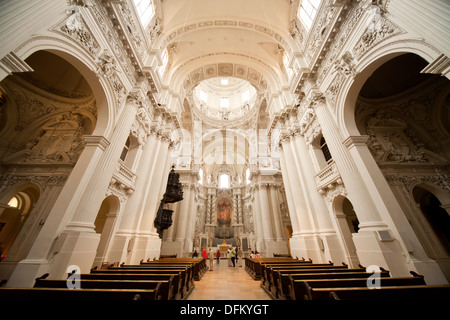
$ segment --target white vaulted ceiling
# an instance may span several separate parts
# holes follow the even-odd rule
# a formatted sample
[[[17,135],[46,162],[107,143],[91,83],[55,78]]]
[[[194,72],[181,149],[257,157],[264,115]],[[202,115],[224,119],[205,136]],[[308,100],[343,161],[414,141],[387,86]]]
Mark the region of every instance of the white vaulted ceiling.
[[[164,78],[164,83],[173,89],[177,90],[191,73],[210,64],[231,63],[236,66],[243,66],[259,73],[271,88],[283,81],[281,68],[284,49],[290,52],[293,45],[289,32],[289,26],[292,14],[292,3],[288,0],[161,0],[161,33],[154,48],[168,48],[169,56],[169,67]]]

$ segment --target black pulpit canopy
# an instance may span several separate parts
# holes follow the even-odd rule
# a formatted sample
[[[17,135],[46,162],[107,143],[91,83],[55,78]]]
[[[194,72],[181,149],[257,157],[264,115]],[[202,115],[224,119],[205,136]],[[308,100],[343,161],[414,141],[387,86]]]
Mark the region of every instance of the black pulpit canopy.
[[[154,225],[157,230],[160,237],[161,237],[164,230],[169,228],[173,223],[172,219],[172,215],[173,211],[168,208],[164,208],[167,203],[174,203],[183,200],[183,193],[182,186],[179,180],[179,174],[175,172],[173,164],[172,168],[169,174],[168,181],[165,193],[159,207],[156,217],[154,221]]]

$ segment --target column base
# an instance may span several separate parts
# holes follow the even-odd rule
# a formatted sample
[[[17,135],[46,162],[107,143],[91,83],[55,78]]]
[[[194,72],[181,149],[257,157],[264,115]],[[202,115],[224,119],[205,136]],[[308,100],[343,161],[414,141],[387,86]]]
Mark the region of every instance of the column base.
[[[14,270],[12,270],[8,280],[4,287],[17,287],[28,288],[33,287],[35,283],[35,279],[39,277],[48,272],[49,264],[48,260],[37,260],[25,259],[14,265]]]
[[[148,235],[139,235],[135,237],[134,241],[134,245],[129,259],[128,264],[139,264],[141,260],[145,261],[150,260],[159,259],[161,251],[161,240],[157,234],[150,234]]]
[[[190,239],[177,239],[173,241],[164,241],[162,242],[161,251],[161,255],[175,255],[175,253],[177,257],[191,257],[192,254],[194,249],[193,246],[193,241]],[[197,248],[197,253],[200,258],[201,255],[201,249]]]
[[[448,285],[449,283],[445,274],[443,270],[450,270],[449,266],[450,264],[450,260],[443,269],[435,260],[420,261],[413,258],[410,263],[409,269],[414,271],[419,274],[424,276],[424,279],[427,285]]]
[[[133,238],[132,234],[125,234],[117,235],[114,238],[110,249],[108,253],[107,259],[109,264],[118,263],[124,262],[129,263],[128,258],[133,247],[134,238]]]
[[[324,257],[325,262],[331,261],[336,265],[341,265],[343,262],[347,264],[351,267],[357,267],[359,262],[356,256],[356,261],[353,261],[350,257],[346,257],[341,245],[339,239],[336,234],[321,234],[320,237],[322,245],[321,250],[323,251]]]
[[[289,252],[289,248],[287,242],[283,240],[266,240],[265,243],[266,252],[266,256],[271,257],[275,255],[276,254],[288,254]]]
[[[325,261],[323,253],[320,247],[320,240],[317,235],[305,234],[301,235],[294,235],[290,240],[291,256],[294,258],[309,260],[310,259],[315,263],[321,263],[329,261]]]
[[[35,279],[49,272],[49,278],[56,279],[66,279],[69,272],[76,270],[80,273],[89,273],[92,267],[97,252],[97,248],[100,240],[100,234],[88,232],[66,230],[60,234],[51,247],[47,259],[24,259],[17,264],[7,283],[8,287],[34,287]]]
[[[398,241],[392,238],[388,230],[368,231],[364,231],[358,230],[360,232],[352,234],[360,264],[366,267],[373,265],[384,268],[390,271],[391,276],[398,277],[411,276],[407,266],[404,254]]]

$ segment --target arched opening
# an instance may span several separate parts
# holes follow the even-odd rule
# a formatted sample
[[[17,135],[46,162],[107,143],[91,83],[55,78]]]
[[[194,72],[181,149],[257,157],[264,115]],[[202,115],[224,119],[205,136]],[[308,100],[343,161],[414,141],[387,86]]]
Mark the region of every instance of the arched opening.
[[[445,251],[450,255],[450,217],[446,210],[442,206],[441,202],[439,200],[434,194],[427,190],[421,187],[415,186],[412,192],[414,199],[433,232]]]
[[[31,214],[40,196],[40,191],[38,187],[34,185],[27,185],[22,187],[11,196],[9,196],[9,200],[6,200],[7,204],[1,208],[0,219],[0,252],[1,260],[5,259],[7,256],[18,235],[22,229],[26,221]]]
[[[378,185],[378,193],[388,200],[384,205],[393,219],[393,226],[402,236],[402,240],[410,253],[417,257],[422,256],[424,260],[430,258],[435,260],[445,269],[440,261],[448,260],[448,249],[437,250],[436,241],[430,239],[424,227],[424,223],[431,226],[431,222],[421,217],[423,209],[418,210],[416,203],[424,206],[425,210],[436,210],[437,202],[429,193],[416,191],[412,192],[413,186],[420,184],[435,184],[449,174],[447,165],[450,160],[450,153],[446,144],[450,137],[450,121],[448,109],[450,98],[450,82],[447,78],[437,74],[422,73],[429,63],[424,58],[413,53],[395,53],[380,58],[367,67],[371,75],[362,82],[353,106],[354,128],[347,117],[347,129],[350,134],[356,136],[360,135],[368,137],[367,148],[373,158],[366,156],[367,171]],[[450,194],[447,187],[439,182],[441,188],[448,198]],[[345,108],[352,109],[348,103]],[[415,246],[420,249],[410,250]],[[439,238],[445,237],[441,232]],[[347,103],[352,99],[348,98]]]
[[[10,74],[0,82],[3,100],[0,116],[0,160],[3,167],[1,176],[0,190],[4,191],[1,196],[4,204],[10,201],[11,185],[18,185],[32,181],[39,185],[39,192],[33,192],[35,201],[33,203],[33,219],[23,220],[27,224],[16,236],[15,244],[8,247],[8,262],[17,263],[27,256],[32,247],[43,252],[45,245],[36,246],[35,243],[57,200],[72,196],[71,192],[61,193],[85,148],[84,137],[93,134],[99,120],[98,102],[90,83],[77,67],[83,63],[67,53],[57,54],[53,51],[39,50],[30,55],[24,60],[34,71]],[[51,218],[63,219],[63,208],[59,209],[60,215]],[[71,61],[77,61],[78,65],[73,65]],[[69,189],[74,184],[67,184]],[[20,201],[20,194],[15,197]],[[70,62],[66,59],[62,56],[70,58]],[[100,83],[96,78],[97,87]],[[88,69],[84,64],[84,70]],[[79,175],[73,179],[79,179]],[[4,199],[8,195],[9,199]]]
[[[101,234],[99,245],[98,244],[96,257],[94,261],[93,267],[99,267],[106,263],[108,263],[107,259],[107,255],[109,244],[113,235],[117,217],[119,213],[120,209],[120,202],[116,196],[112,196],[112,195],[105,198],[102,203],[98,212],[95,222],[94,221],[96,233]]]
[[[359,260],[356,252],[356,248],[352,238],[352,235],[358,232],[359,228],[359,222],[358,220],[352,204],[349,199],[341,195],[335,198],[333,202],[333,206],[339,231],[343,240],[343,244],[345,248],[348,264],[354,267],[358,266]]]

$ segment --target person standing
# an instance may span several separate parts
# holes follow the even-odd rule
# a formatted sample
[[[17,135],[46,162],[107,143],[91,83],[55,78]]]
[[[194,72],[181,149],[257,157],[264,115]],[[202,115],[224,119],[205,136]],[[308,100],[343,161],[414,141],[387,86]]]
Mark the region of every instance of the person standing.
[[[214,259],[212,251],[212,249],[210,246],[209,251],[209,259],[210,271],[213,271],[213,263]]]
[[[216,255],[217,260],[217,264],[219,264],[220,260],[220,255],[221,255],[219,250],[217,250]]]
[[[242,267],[243,256],[243,252],[239,247],[238,250],[238,257],[239,267]]]
[[[232,248],[230,253],[231,259],[231,261],[234,268],[235,266],[236,253],[235,248]]]

